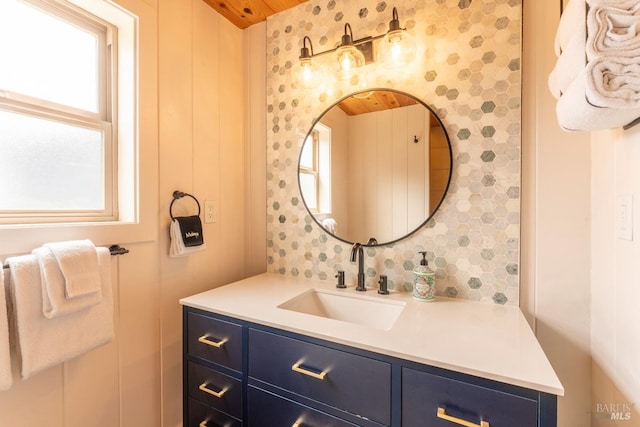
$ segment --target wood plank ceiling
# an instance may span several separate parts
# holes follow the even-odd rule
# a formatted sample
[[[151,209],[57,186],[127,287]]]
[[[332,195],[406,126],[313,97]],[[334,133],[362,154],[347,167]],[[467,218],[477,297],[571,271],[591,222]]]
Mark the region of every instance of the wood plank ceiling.
[[[379,111],[413,105],[417,103],[415,99],[397,92],[383,91],[372,91],[349,97],[341,102],[339,106],[347,115],[351,116],[371,112]]]
[[[269,16],[282,11],[293,7],[305,2],[307,0],[202,0],[240,29],[246,28],[256,23],[263,21]]]

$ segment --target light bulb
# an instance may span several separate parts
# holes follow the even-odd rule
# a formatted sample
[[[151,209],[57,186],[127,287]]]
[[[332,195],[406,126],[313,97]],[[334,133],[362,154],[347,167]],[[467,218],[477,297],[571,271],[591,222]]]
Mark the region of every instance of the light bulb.
[[[306,88],[310,88],[317,84],[320,79],[321,73],[320,69],[311,58],[304,58],[306,59],[301,59],[297,65],[296,74],[296,80],[302,84]]]
[[[399,22],[397,9],[394,7],[392,13],[392,19],[389,24],[389,29],[379,44],[378,49],[377,60],[388,68],[398,68],[406,66],[414,59],[416,50],[415,43],[412,36],[404,29],[402,29]]]
[[[414,60],[416,50],[414,41],[410,34],[405,30],[395,30],[386,34],[380,42],[378,49],[377,58],[379,62],[383,64],[388,68],[399,68],[407,65]]]
[[[336,51],[337,74],[340,79],[347,80],[353,77],[357,69],[365,64],[365,59],[363,53],[358,50],[355,46],[351,45],[339,47]]]
[[[297,81],[301,83],[306,88],[311,88],[318,83],[321,77],[321,71],[317,64],[313,60],[313,46],[309,37],[305,36],[303,39],[303,46],[300,52],[299,61],[294,72]],[[309,43],[309,47],[307,47],[307,42]]]
[[[354,45],[351,27],[347,22],[344,27],[345,31],[343,37],[342,35],[341,43],[335,51],[335,55],[334,57],[337,74],[339,79],[348,80],[354,76],[356,69],[365,65],[365,58],[363,53]]]

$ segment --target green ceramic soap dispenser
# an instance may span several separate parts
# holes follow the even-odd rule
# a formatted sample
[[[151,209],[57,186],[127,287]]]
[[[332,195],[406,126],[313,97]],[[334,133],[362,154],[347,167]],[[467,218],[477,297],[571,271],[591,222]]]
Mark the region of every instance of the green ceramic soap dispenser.
[[[413,297],[421,301],[435,301],[435,272],[428,266],[428,262],[426,259],[426,252],[421,251],[422,259],[419,265],[414,268],[414,280]]]

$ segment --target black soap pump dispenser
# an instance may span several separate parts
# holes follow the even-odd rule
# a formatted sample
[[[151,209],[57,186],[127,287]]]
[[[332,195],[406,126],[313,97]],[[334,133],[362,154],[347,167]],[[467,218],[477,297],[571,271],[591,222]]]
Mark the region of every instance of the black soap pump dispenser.
[[[428,266],[428,262],[426,259],[426,252],[421,250],[422,259],[419,265],[414,268],[414,282],[413,297],[418,300],[423,301],[435,301],[435,272]]]

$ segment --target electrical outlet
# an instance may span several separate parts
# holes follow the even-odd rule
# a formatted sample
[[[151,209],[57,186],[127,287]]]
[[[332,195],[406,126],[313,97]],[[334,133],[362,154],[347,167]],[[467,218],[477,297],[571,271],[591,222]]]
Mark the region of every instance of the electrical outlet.
[[[217,221],[217,201],[206,200],[204,201],[205,219],[205,223],[216,223]]]
[[[633,195],[623,195],[617,197],[616,216],[616,233],[618,238],[631,241],[633,240]]]

